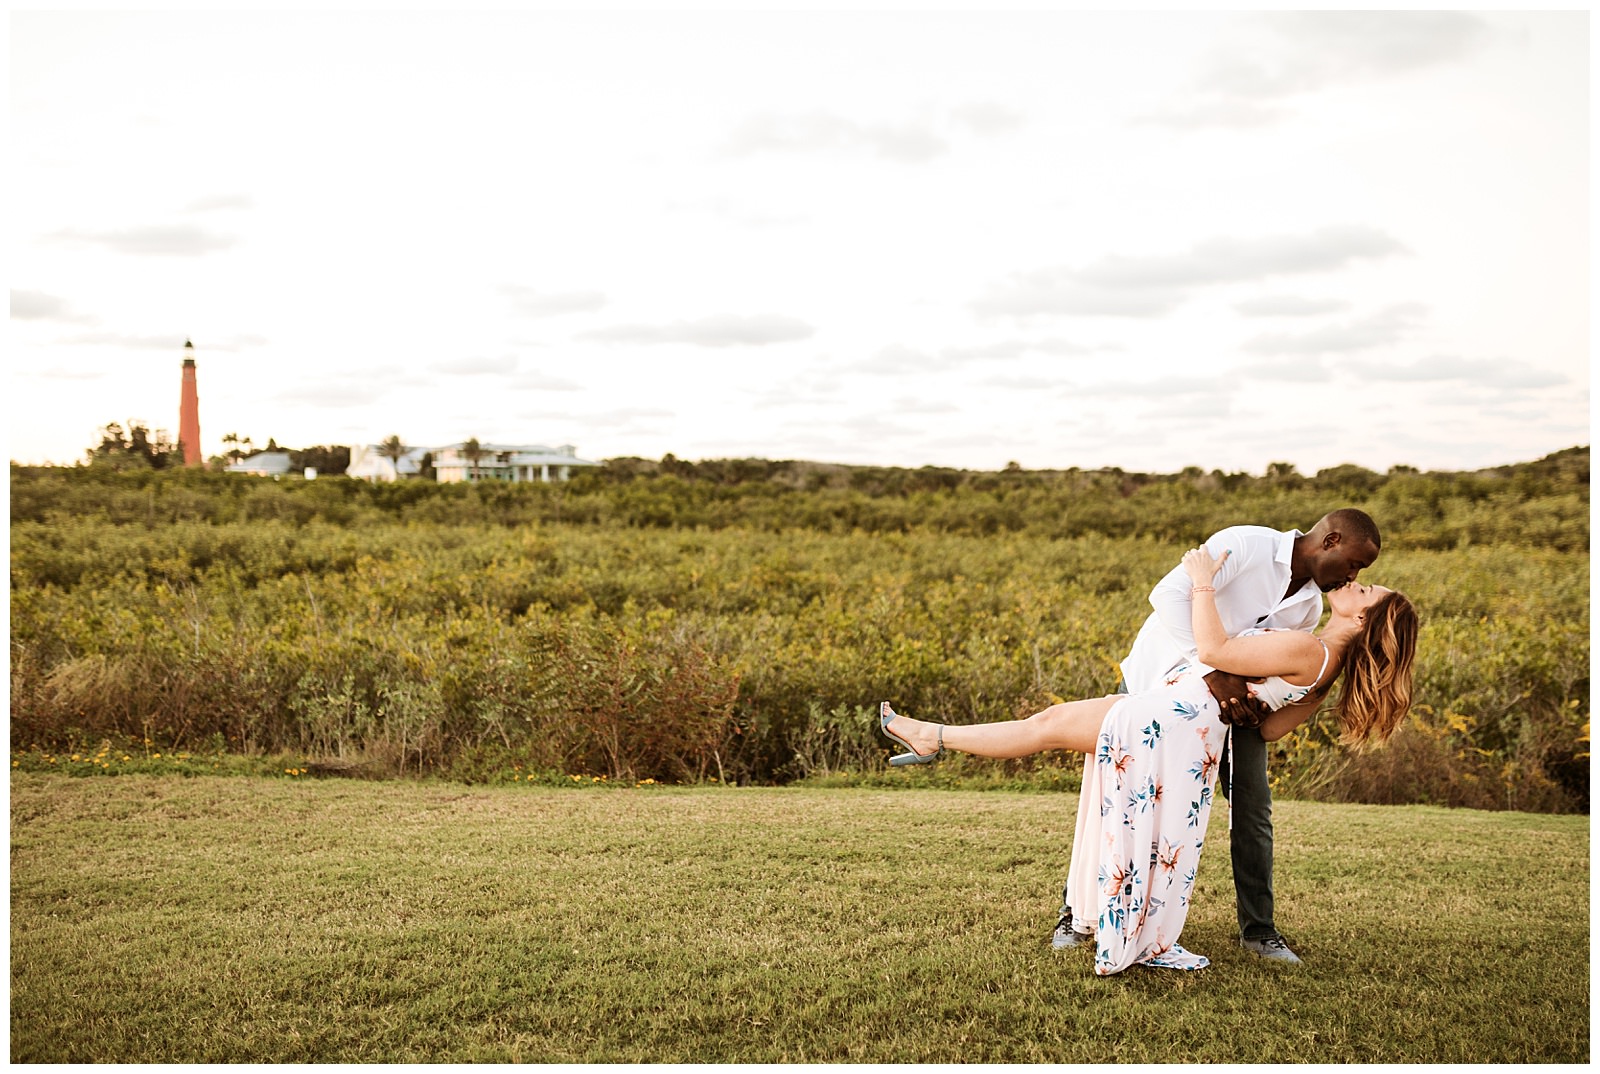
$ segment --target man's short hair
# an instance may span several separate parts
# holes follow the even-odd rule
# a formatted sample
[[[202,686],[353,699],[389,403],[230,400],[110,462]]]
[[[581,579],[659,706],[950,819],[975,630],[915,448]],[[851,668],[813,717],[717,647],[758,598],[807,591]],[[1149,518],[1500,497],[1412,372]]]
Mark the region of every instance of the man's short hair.
[[[1346,539],[1361,539],[1367,541],[1376,549],[1381,549],[1381,537],[1377,525],[1369,515],[1359,509],[1343,508],[1334,511],[1325,516],[1330,528],[1338,532]]]

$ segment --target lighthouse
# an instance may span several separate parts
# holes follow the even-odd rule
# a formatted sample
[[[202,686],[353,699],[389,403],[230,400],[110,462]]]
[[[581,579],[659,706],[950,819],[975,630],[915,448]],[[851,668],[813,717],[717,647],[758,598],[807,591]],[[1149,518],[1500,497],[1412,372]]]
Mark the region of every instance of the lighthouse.
[[[179,422],[179,442],[185,466],[204,466],[200,443],[199,409],[195,359],[192,341],[186,340],[184,347]]]

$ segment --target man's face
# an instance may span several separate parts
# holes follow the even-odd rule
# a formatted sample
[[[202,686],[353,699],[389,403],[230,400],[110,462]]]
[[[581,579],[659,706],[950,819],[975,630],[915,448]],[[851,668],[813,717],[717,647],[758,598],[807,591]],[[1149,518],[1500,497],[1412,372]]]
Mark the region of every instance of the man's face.
[[[1312,558],[1312,578],[1323,592],[1329,592],[1356,580],[1360,571],[1370,566],[1378,557],[1379,551],[1371,542],[1358,539],[1346,540],[1337,532],[1325,538],[1323,546]]]

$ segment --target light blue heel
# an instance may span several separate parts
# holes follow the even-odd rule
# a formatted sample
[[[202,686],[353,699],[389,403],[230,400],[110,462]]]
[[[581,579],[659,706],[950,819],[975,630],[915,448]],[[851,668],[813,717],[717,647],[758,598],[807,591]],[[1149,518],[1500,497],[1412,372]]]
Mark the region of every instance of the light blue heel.
[[[889,760],[890,764],[896,766],[931,763],[940,759],[944,754],[943,739],[943,725],[939,725],[938,746],[935,752],[928,754],[919,754],[909,742],[888,729],[888,725],[897,715],[892,709],[889,702],[885,701],[880,704],[880,728],[885,736],[904,747],[911,752],[892,756]]]

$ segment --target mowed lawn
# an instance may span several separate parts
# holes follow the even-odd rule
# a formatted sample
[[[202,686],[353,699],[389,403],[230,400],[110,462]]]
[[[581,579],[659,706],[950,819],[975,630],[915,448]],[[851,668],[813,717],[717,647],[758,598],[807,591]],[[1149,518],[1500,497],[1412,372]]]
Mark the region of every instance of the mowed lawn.
[[[1278,802],[1278,921],[1307,961],[1296,969],[1263,963],[1237,949],[1224,807],[1216,809],[1184,944],[1214,961],[1198,974],[1138,968],[1109,980],[1093,976],[1089,951],[1052,952],[1046,944],[1068,859],[1075,805],[1072,795],[786,788],[488,788],[406,782],[137,776],[81,778],[13,772],[11,783],[11,1060],[20,1061],[1155,1062],[1181,1060],[1261,1062],[1586,1062],[1590,1059],[1588,817]]]

